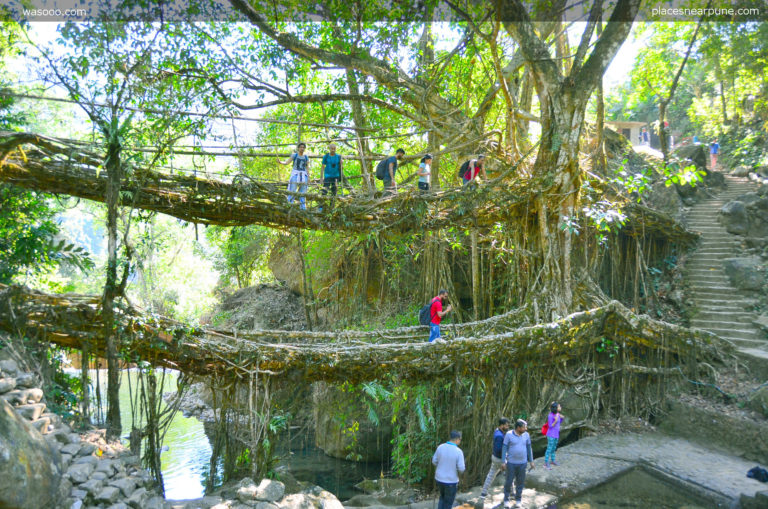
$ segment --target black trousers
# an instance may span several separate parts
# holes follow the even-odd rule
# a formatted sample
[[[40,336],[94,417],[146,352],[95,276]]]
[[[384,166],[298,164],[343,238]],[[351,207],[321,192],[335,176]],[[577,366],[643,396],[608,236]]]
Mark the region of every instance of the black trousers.
[[[322,195],[326,195],[329,188],[330,188],[332,197],[337,195],[337,185],[340,184],[340,177],[331,177],[329,178],[324,178],[323,183]]]

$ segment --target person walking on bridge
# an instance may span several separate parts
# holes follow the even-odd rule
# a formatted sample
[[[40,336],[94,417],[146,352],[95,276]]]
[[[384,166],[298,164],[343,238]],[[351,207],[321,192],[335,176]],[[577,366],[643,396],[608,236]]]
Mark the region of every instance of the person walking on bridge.
[[[442,318],[452,310],[452,305],[450,304],[444,309],[443,307],[448,298],[448,294],[447,290],[441,289],[436,297],[432,299],[430,307],[430,333],[429,342],[442,341],[440,331],[440,323]]]
[[[343,180],[343,172],[341,155],[336,153],[337,146],[332,143],[329,146],[329,152],[324,155],[322,161],[321,177],[323,184],[322,195],[326,195],[329,188],[332,196],[337,196],[337,188]]]
[[[401,148],[398,148],[395,155],[382,160],[377,167],[376,172],[376,177],[383,181],[385,195],[388,194],[397,194],[397,185],[395,177],[398,167],[398,163],[404,159],[405,154],[405,150]]]
[[[498,427],[494,430],[491,460],[491,466],[482,488],[480,496],[480,504],[482,504],[487,495],[492,484],[497,475],[502,469],[503,464],[502,459],[502,451],[505,434],[509,431],[510,425],[509,419],[501,417],[498,421]]]
[[[432,154],[426,154],[421,160],[417,174],[419,176],[418,187],[421,193],[425,193],[429,191],[430,187],[431,166],[433,158]]]
[[[451,509],[456,495],[459,479],[459,475],[465,471],[465,464],[463,452],[459,447],[462,435],[460,431],[455,430],[450,432],[450,440],[438,446],[432,458],[432,464],[436,467],[435,472],[435,479],[439,493],[439,501],[436,509]]]
[[[482,179],[484,180],[487,178],[484,166],[485,156],[481,154],[475,159],[471,159],[462,164],[460,171],[464,187],[470,189],[474,188],[477,176],[482,173]]]
[[[526,474],[526,469],[529,464],[532,470],[534,465],[530,436],[527,432],[527,422],[519,418],[515,423],[515,428],[505,434],[502,451],[502,468],[506,470],[506,479],[504,487],[504,508],[513,508],[510,498],[513,481],[515,486],[515,507],[522,508],[522,495]]]
[[[297,145],[297,152],[293,153],[287,160],[281,161],[277,155],[278,163],[284,165],[293,164],[288,186],[289,193],[295,193],[298,187],[298,192],[302,194],[300,197],[300,206],[301,210],[306,210],[305,199],[303,195],[307,193],[309,177],[308,179],[309,160],[308,155],[305,154],[306,144],[302,142]],[[290,194],[287,198],[288,203],[293,203],[294,195]]]

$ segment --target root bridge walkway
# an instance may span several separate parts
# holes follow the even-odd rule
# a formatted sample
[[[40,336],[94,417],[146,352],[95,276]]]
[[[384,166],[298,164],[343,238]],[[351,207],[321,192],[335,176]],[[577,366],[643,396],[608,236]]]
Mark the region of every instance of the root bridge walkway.
[[[283,183],[261,181],[244,175],[235,175],[230,182],[187,175],[173,174],[135,167],[121,182],[120,199],[123,206],[159,212],[195,223],[234,226],[256,224],[280,229],[301,228],[330,231],[369,232],[377,229],[398,232],[414,232],[451,227],[489,227],[495,224],[516,221],[532,213],[539,186],[530,179],[513,178],[514,166],[509,166],[502,174],[469,193],[456,188],[424,194],[415,189],[402,190],[394,196],[376,197],[361,193],[336,198],[331,207],[331,197],[307,193],[308,211],[287,203],[288,191]],[[28,133],[0,132],[0,181],[47,193],[60,194],[101,202],[106,200],[107,173],[102,169],[104,156],[65,141]],[[623,210],[630,219],[623,230],[624,234],[650,236],[673,240],[683,245],[691,245],[697,238],[669,216],[633,203],[627,203]]]
[[[304,331],[255,331],[244,333],[226,330],[189,327],[166,318],[144,314],[134,309],[119,308],[118,316],[121,341],[120,348],[128,362],[144,361],[193,374],[229,379],[247,379],[254,376],[297,381],[362,382],[396,376],[412,381],[470,375],[486,376],[497,369],[525,369],[532,373],[537,370],[583,369],[585,362],[591,362],[596,371],[648,378],[683,375],[697,377],[697,360],[713,362],[731,347],[710,333],[681,327],[634,314],[614,300],[603,307],[573,314],[553,323],[526,326],[524,308],[482,321],[450,326],[451,340],[444,344],[427,343],[426,327],[410,327],[373,331],[308,332]],[[104,327],[100,316],[100,297],[77,295],[49,295],[17,286],[0,285],[0,328],[13,333],[24,333],[38,340],[78,349],[88,346],[90,353],[103,356],[105,351]]]

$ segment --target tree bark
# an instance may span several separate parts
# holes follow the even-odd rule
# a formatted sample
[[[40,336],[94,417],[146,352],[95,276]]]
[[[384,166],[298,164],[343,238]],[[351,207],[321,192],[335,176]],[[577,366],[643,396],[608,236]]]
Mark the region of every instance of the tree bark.
[[[572,303],[571,235],[567,227],[560,233],[561,227],[576,209],[581,182],[581,172],[579,166],[579,143],[587,102],[606,69],[631,29],[631,22],[619,21],[619,17],[628,14],[632,20],[639,7],[639,0],[619,0],[615,7],[611,21],[596,42],[588,58],[582,64],[581,57],[575,58],[567,75],[562,72],[561,62],[552,58],[548,46],[537,35],[521,0],[503,0],[500,5],[505,14],[514,13],[515,20],[508,16],[503,26],[519,45],[522,54],[529,66],[533,83],[540,101],[541,117],[541,139],[533,172],[548,182],[541,187],[542,199],[537,201],[540,231],[539,246],[544,280],[549,286],[542,296],[547,311],[562,316],[570,310]],[[600,10],[593,7],[577,55],[586,55],[586,46]],[[553,203],[548,204],[546,197],[552,198]],[[548,207],[552,213],[546,218]]]
[[[114,302],[117,295],[117,222],[119,210],[120,186],[122,177],[121,154],[122,149],[117,132],[111,131],[107,149],[106,167],[108,179],[106,190],[108,249],[107,274],[102,301],[102,311],[104,319],[107,361],[107,403],[106,432],[108,439],[120,439],[122,428],[120,419],[118,338],[114,310]]]
[[[80,403],[81,418],[83,423],[87,425],[90,424],[90,393],[89,376],[88,372],[89,366],[89,347],[87,341],[83,346],[81,353],[81,362],[80,379],[82,391],[82,395]]]
[[[474,321],[479,320],[479,315],[482,304],[482,298],[480,284],[480,271],[479,264],[478,241],[478,236],[477,229],[473,228],[471,231],[471,273],[472,283],[473,305],[473,317]]]
[[[596,132],[596,150],[594,159],[596,167],[601,170],[605,170],[607,163],[604,142],[604,132],[605,110],[603,83],[602,75],[598,81],[597,90]],[[602,20],[598,18],[596,28],[598,39],[602,32]]]

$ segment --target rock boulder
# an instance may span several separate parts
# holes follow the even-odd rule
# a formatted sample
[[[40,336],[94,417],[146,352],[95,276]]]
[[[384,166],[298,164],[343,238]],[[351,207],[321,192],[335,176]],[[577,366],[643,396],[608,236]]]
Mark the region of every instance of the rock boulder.
[[[732,285],[737,288],[745,290],[761,290],[765,284],[764,270],[761,263],[761,258],[752,256],[754,257],[734,258],[728,258],[723,261],[725,271]]]
[[[12,408],[7,402],[0,400],[0,473],[0,507],[9,507],[23,509],[35,509],[54,506],[62,476],[61,458],[59,452],[54,448],[20,416]]]
[[[747,213],[746,206],[741,201],[732,201],[725,204],[721,209],[719,215],[720,221],[729,233],[739,235],[745,235],[749,230],[749,220]]]
[[[245,503],[252,501],[276,502],[282,498],[285,492],[285,487],[283,483],[279,481],[267,479],[263,479],[258,486],[249,479],[245,479],[241,486],[237,491],[237,499]]]
[[[768,418],[768,387],[762,387],[756,391],[751,394],[747,402],[747,406],[753,410],[760,413]]]
[[[706,169],[707,165],[708,157],[707,151],[704,145],[696,144],[690,144],[682,147],[674,151],[673,155],[677,158],[684,161],[690,161],[696,165],[697,169]]]

